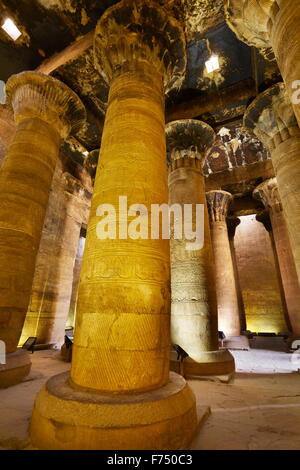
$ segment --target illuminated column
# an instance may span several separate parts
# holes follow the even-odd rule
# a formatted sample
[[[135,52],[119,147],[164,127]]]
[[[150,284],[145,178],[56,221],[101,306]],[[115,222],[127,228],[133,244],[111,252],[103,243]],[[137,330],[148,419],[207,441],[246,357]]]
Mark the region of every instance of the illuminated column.
[[[64,342],[65,329],[70,305],[73,281],[73,272],[82,223],[87,221],[89,206],[84,189],[79,181],[68,173],[59,173],[59,181],[52,190],[44,225],[43,233],[37,258],[30,305],[26,317],[22,333],[20,344],[24,343],[29,336],[36,336],[38,344],[49,345],[60,347]]]
[[[225,9],[228,25],[236,34],[239,39],[245,42],[249,45],[259,48],[265,48],[272,47],[274,52],[283,78],[285,83],[288,95],[293,104],[295,114],[300,127],[300,49],[299,32],[300,2],[296,0],[225,0]]]
[[[170,163],[169,182],[169,201],[170,205],[179,204],[184,211],[184,205],[191,204],[195,205],[200,204],[204,205],[204,244],[200,249],[188,249],[186,236],[180,239],[174,237],[175,224],[172,228],[171,249],[171,330],[172,343],[180,346],[195,363],[185,362],[185,373],[189,374],[194,373],[198,375],[224,375],[234,372],[234,359],[227,350],[218,350],[218,327],[213,257],[205,192],[205,183],[202,168],[207,150],[213,145],[215,134],[212,128],[203,122],[195,120],[183,120],[169,123],[166,127],[168,159]],[[195,231],[196,220],[194,211],[193,223]],[[202,230],[203,226],[199,226],[198,231]]]
[[[82,262],[85,244],[85,240],[86,240],[85,236],[80,236],[79,240],[73,272],[73,276],[72,291],[70,305],[66,327],[74,329],[75,325],[76,312],[77,306],[78,292]]]
[[[257,187],[253,193],[254,197],[262,201],[265,207],[269,212],[278,260],[282,280],[288,316],[294,335],[300,335],[300,290],[298,278],[294,260],[290,244],[289,236],[286,223],[284,216],[276,179],[275,177],[264,182]]]
[[[246,322],[245,310],[239,276],[237,264],[234,240],[237,227],[241,224],[240,218],[232,216],[227,218],[227,223],[228,235],[231,252],[233,266],[235,279],[235,283],[237,294],[238,302],[238,306],[240,314],[240,318],[241,330],[244,331],[247,329]]]
[[[195,398],[182,377],[172,374],[169,378],[170,316],[169,240],[150,238],[150,224],[146,212],[150,213],[152,204],[168,203],[164,111],[164,83],[167,90],[184,75],[186,61],[184,36],[180,26],[155,2],[125,0],[108,9],[98,23],[95,35],[95,62],[99,70],[110,83],[109,99],[101,145],[100,162],[97,171],[80,281],[71,374],[64,374],[51,378],[36,399],[31,425],[32,444],[41,449],[176,449],[186,448],[196,428]],[[127,233],[127,209],[120,206],[120,196],[127,197],[127,206],[138,205],[148,233],[142,238],[132,238]],[[106,220],[112,230],[110,238],[103,239],[99,234],[99,206],[110,203]],[[129,231],[133,222],[130,215]]]
[[[0,388],[19,381],[29,372],[30,364],[24,350],[17,350],[18,345],[30,298],[36,256],[38,249],[54,171],[58,156],[61,139],[66,137],[70,132],[76,132],[84,122],[85,110],[77,95],[61,82],[52,78],[36,72],[23,72],[10,78],[6,85],[7,101],[13,108],[17,128],[0,171],[0,264],[1,268],[0,281],[0,339],[6,343],[7,360],[6,365],[0,369]]]
[[[300,276],[300,233],[299,229],[300,223],[300,167],[299,163],[300,147],[300,131],[291,105],[283,83],[279,83],[270,88],[256,98],[249,107],[245,113],[244,122],[245,126],[252,129],[255,134],[270,150],[278,184],[278,188],[290,237],[291,245],[299,280]]]
[[[233,198],[231,194],[225,191],[218,190],[211,191],[206,194],[211,225],[211,232],[215,263],[216,291],[217,295],[218,315],[218,328],[225,333],[226,337],[236,337],[240,335],[241,331],[239,310],[232,258],[228,235],[228,231],[226,221],[229,206]]]

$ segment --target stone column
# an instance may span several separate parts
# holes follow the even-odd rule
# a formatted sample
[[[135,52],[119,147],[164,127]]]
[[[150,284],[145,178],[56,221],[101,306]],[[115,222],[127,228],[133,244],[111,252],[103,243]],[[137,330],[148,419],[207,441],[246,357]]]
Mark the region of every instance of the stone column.
[[[229,206],[233,198],[231,194],[225,191],[219,190],[216,190],[206,193],[210,222],[215,265],[215,272],[218,315],[218,329],[224,332],[226,337],[223,343],[226,347],[233,348],[241,348],[248,345],[246,338],[240,336],[241,331],[240,316],[237,294],[231,251],[226,220]]]
[[[204,243],[201,248],[190,250],[187,246],[188,240],[184,237],[178,240],[172,235],[171,241],[171,333],[172,343],[178,345],[196,362],[186,361],[185,366],[185,373],[201,375],[225,375],[234,372],[234,361],[228,350],[218,350],[218,327],[213,257],[210,234],[208,214],[205,195],[205,184],[202,168],[207,150],[213,145],[215,134],[211,127],[201,121],[191,120],[183,120],[169,123],[166,127],[168,159],[170,163],[169,182],[169,201],[171,205],[178,204],[184,209],[184,204],[193,204],[195,212],[195,204],[204,204]],[[194,211],[193,225],[195,230],[196,219]],[[172,226],[172,234],[174,234],[175,225]],[[202,230],[202,226],[197,229]]]
[[[300,168],[299,162],[300,146],[300,131],[291,105],[285,87],[283,83],[279,83],[270,88],[256,98],[248,108],[244,117],[244,125],[252,129],[255,134],[270,150],[278,184],[278,188],[289,232],[292,250],[299,279],[300,277]]]
[[[283,287],[288,316],[292,331],[296,336],[300,336],[300,288],[294,260],[291,248],[289,236],[277,184],[276,177],[265,181],[257,187],[253,193],[254,197],[262,201],[265,207],[269,212],[279,265]]]
[[[61,139],[66,137],[70,132],[76,132],[84,122],[85,110],[77,95],[61,82],[52,78],[36,72],[23,72],[10,78],[6,85],[7,101],[13,108],[17,128],[0,171],[0,264],[1,268],[0,283],[0,339],[5,342],[7,355],[6,365],[0,370],[0,387],[20,381],[28,372],[30,365],[24,363],[24,350],[17,351],[18,344],[30,299],[31,288],[34,274],[35,260],[39,245],[53,175],[58,156]],[[16,358],[20,359],[19,367]]]
[[[73,281],[73,272],[77,249],[82,223],[86,221],[89,210],[89,201],[84,189],[79,181],[70,174],[59,172],[57,182],[52,191],[45,220],[41,241],[37,258],[30,305],[26,317],[21,338],[22,345],[29,336],[37,336],[37,344],[59,348],[64,342],[65,329],[70,305]]]
[[[31,437],[34,445],[41,449],[172,449],[186,448],[196,428],[195,398],[183,378],[174,374],[169,377],[169,311],[170,307],[169,240],[150,238],[150,224],[146,212],[151,213],[151,204],[168,203],[164,114],[164,83],[167,90],[184,74],[186,62],[184,34],[181,28],[165,9],[150,1],[124,0],[107,10],[98,23],[95,35],[95,62],[98,69],[110,83],[109,100],[101,146],[100,163],[97,169],[79,290],[71,375],[65,374],[53,377],[40,392],[36,400],[31,423]],[[127,234],[127,205],[135,205],[146,225],[147,233],[141,238]],[[111,230],[106,239],[100,228],[101,212]]]
[[[245,42],[250,46],[260,48],[267,48],[272,47],[274,52],[291,102],[293,103],[294,111],[300,127],[300,96],[298,91],[300,86],[300,51],[299,32],[300,2],[293,0],[225,0],[225,9],[228,25],[236,34],[239,39]]]
[[[84,251],[86,236],[80,236],[79,240],[73,272],[73,276],[72,291],[69,312],[66,326],[68,330],[69,329],[74,329],[75,325],[76,312],[78,296],[78,292],[82,262],[83,255]]]
[[[238,303],[240,315],[241,330],[244,331],[247,329],[246,321],[245,310],[241,288],[240,283],[238,270],[235,249],[234,240],[236,232],[237,227],[241,224],[240,218],[232,216],[227,218],[227,223],[228,235],[231,252],[233,266],[235,279],[235,283],[237,292]]]

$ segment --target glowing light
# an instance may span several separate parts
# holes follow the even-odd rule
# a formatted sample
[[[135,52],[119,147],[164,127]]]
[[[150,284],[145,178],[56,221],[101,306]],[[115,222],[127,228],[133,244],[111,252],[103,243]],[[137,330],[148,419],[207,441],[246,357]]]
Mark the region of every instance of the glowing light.
[[[85,156],[86,156],[90,153],[88,151],[84,151],[83,154]]]
[[[205,65],[208,73],[212,73],[213,72],[220,69],[219,61],[218,56],[213,55],[206,63],[205,61]]]
[[[12,19],[8,18],[7,18],[2,25],[2,29],[15,41],[20,37],[22,33],[18,28]]]

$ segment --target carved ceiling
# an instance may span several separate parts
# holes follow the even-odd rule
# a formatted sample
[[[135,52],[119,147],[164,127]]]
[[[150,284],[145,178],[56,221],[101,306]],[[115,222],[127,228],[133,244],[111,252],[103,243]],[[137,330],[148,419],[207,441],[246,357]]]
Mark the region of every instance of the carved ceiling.
[[[188,62],[185,79],[180,90],[173,91],[166,99],[167,109],[209,93],[240,84],[243,80],[252,79],[257,94],[282,79],[272,52],[268,50],[262,55],[256,50],[239,41],[225,22],[222,0],[154,0],[166,7],[182,24],[186,34]],[[98,20],[107,8],[118,2],[117,0],[21,0],[0,0],[0,21],[6,16],[12,16],[23,33],[20,39],[14,42],[0,29],[0,80],[5,81],[14,73],[39,67],[46,59],[63,50],[71,43],[78,40],[94,29]],[[248,135],[241,127],[241,119],[249,103],[249,99],[241,101],[234,101],[212,112],[192,117],[201,119],[213,126],[218,133],[218,138],[215,146],[209,154],[205,168],[206,174],[228,170],[236,166],[242,166],[268,159],[268,154],[259,142]],[[69,150],[75,160],[82,164],[82,147],[90,151],[99,147],[108,93],[107,87],[95,69],[93,63],[93,51],[91,46],[77,57],[55,69],[52,74],[64,82],[80,95],[88,111],[88,126],[76,136],[77,142],[70,142]],[[205,63],[213,53],[219,56],[220,70],[211,74],[207,73]]]

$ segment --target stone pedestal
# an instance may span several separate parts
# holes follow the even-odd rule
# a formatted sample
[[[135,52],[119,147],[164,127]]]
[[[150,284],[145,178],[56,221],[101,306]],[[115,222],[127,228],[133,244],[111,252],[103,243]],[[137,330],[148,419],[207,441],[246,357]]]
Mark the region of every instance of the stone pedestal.
[[[190,242],[185,233],[182,239],[176,238],[176,232],[179,227],[178,217],[175,213],[171,227],[171,336],[172,343],[180,346],[197,364],[196,368],[203,375],[220,375],[234,372],[234,359],[228,351],[224,350],[218,351],[218,327],[215,278],[208,214],[205,195],[205,186],[202,168],[206,152],[213,144],[215,135],[211,127],[201,121],[191,120],[169,122],[166,128],[168,157],[170,163],[169,180],[169,205],[179,205],[184,213],[185,204],[193,204],[193,229],[201,233],[204,224],[204,240],[200,247],[187,248]],[[195,216],[196,204],[202,204],[204,208],[204,217],[198,228]],[[177,367],[172,359],[171,364],[172,369]]]
[[[300,223],[300,167],[299,163],[300,145],[300,131],[287,92],[283,83],[278,83],[257,97],[252,103],[247,110],[244,119],[245,126],[250,127],[259,139],[270,149],[277,180],[280,197],[286,222],[288,227],[293,255],[299,280],[300,276],[300,233],[299,229]]]
[[[17,349],[16,351],[8,354],[6,354],[6,364],[0,364],[0,388],[7,388],[11,386],[15,385],[19,383],[29,374],[31,367],[31,362],[29,353],[25,350],[21,349]]]
[[[293,0],[257,0],[253,1],[245,0],[225,0],[225,10],[228,24],[237,35],[239,39],[245,42],[249,45],[259,48],[265,48],[272,47],[274,52],[283,78],[285,82],[288,95],[293,105],[294,111],[300,127],[300,53],[299,32],[300,2]]]
[[[127,197],[127,205],[138,204],[143,214],[151,209],[150,205],[168,203],[167,187],[163,82],[168,90],[174,83],[173,79],[183,77],[186,62],[184,36],[180,27],[165,10],[153,2],[124,0],[106,11],[97,25],[95,39],[95,58],[98,69],[110,83],[109,99],[101,147],[100,164],[97,171],[80,282],[71,374],[52,378],[38,395],[35,403],[30,430],[33,445],[42,449],[185,449],[192,438],[197,426],[195,399],[191,391],[182,379],[169,374],[169,241],[162,239],[131,237],[127,233],[127,212],[120,207],[120,197]],[[109,216],[105,219],[108,224],[121,226],[117,233],[104,234],[100,224],[107,208]]]
[[[10,78],[6,85],[7,101],[13,108],[17,128],[0,171],[0,257],[1,275],[0,283],[2,288],[0,292],[0,339],[5,342],[7,354],[15,352],[19,341],[30,298],[36,256],[38,249],[53,175],[58,156],[61,139],[78,129],[85,119],[85,110],[78,97],[67,87],[59,81],[35,72],[24,72]]]
[[[300,336],[300,288],[295,264],[291,248],[289,236],[277,184],[276,178],[272,178],[264,182],[255,189],[253,196],[262,201],[269,213],[278,260],[286,304],[289,321],[294,335]]]

